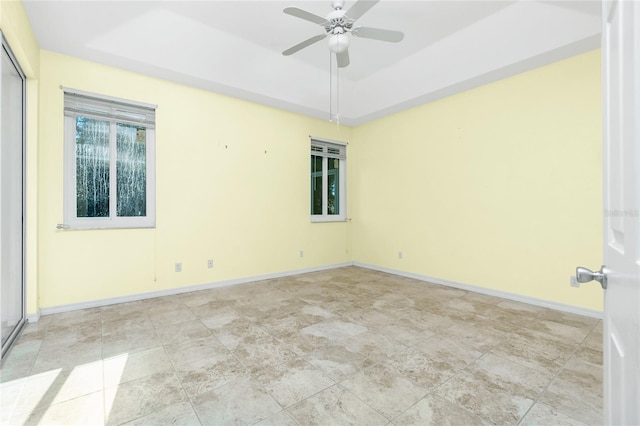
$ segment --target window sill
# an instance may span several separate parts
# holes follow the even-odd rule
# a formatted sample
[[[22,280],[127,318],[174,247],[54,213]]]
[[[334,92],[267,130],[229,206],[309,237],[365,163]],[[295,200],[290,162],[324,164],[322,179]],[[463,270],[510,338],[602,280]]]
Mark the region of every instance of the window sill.
[[[134,224],[130,225],[120,224],[114,225],[102,226],[98,224],[81,224],[79,225],[57,224],[56,229],[63,231],[104,230],[122,230],[131,229],[129,230],[138,229],[154,229],[156,228],[155,224],[144,225],[140,224]]]
[[[350,220],[343,216],[311,216],[310,219],[311,223],[320,223],[339,222],[347,222]]]

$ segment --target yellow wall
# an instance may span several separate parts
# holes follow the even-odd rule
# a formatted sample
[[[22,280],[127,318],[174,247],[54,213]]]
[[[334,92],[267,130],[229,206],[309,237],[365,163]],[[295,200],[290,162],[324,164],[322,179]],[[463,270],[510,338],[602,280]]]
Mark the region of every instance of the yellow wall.
[[[602,192],[600,51],[596,50],[434,102],[354,128],[350,156],[352,195],[349,200],[352,223],[354,261],[595,310],[602,310],[602,290],[593,283],[578,290],[568,285],[577,265],[600,266],[602,248]],[[403,251],[403,259],[398,259],[398,251]]]
[[[40,291],[40,307],[44,308],[193,285],[340,263],[349,261],[347,223],[309,223],[309,135],[351,141],[351,129],[326,122],[49,52],[41,51],[40,131]],[[157,229],[58,231],[55,225],[63,222],[63,94],[61,86],[158,105],[156,136],[156,159]],[[174,272],[174,262],[183,262],[183,273]],[[215,268],[207,269],[208,258],[214,258]],[[304,250],[304,258],[299,258],[299,250]]]
[[[27,313],[34,314],[38,309],[38,234],[37,222],[38,208],[37,202],[38,184],[38,98],[40,63],[39,65],[40,53],[39,48],[26,13],[21,2],[12,0],[0,0],[0,28],[10,47],[27,78],[26,127],[26,153],[25,157],[26,179],[26,224],[25,251],[26,265],[25,269],[26,307]]]

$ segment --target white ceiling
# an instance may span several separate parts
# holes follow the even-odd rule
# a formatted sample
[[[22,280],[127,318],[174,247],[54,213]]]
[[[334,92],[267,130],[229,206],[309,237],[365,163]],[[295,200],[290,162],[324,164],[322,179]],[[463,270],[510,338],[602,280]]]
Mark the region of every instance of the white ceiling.
[[[329,51],[323,40],[286,58],[281,51],[324,31],[323,27],[281,12],[285,7],[294,6],[324,17],[331,10],[330,1],[93,1],[25,0],[24,5],[41,48],[321,118],[329,118]],[[589,50],[600,46],[600,1],[537,1],[531,0],[509,1],[436,1],[432,0],[414,1],[382,0],[357,21],[358,25],[404,31],[405,37],[399,44],[352,37],[349,49],[351,64],[340,71],[340,122],[354,125]],[[346,1],[346,11],[355,2]]]

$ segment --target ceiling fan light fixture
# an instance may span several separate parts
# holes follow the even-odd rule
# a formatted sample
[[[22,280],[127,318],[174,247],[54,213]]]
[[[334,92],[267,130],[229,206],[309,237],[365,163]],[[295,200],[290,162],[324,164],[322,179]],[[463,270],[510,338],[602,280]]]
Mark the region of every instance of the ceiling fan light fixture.
[[[337,54],[342,53],[348,49],[349,45],[349,39],[345,33],[341,33],[339,34],[335,34],[331,35],[328,39],[328,46],[330,51]]]

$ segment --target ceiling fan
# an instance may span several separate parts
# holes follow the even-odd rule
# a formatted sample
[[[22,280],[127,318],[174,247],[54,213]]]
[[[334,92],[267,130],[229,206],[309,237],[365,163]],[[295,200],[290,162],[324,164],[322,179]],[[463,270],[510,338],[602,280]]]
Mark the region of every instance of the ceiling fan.
[[[288,56],[329,36],[328,43],[330,51],[336,54],[338,67],[344,68],[349,65],[349,39],[346,34],[350,32],[354,36],[389,42],[400,42],[404,36],[402,32],[377,28],[363,27],[353,27],[355,22],[380,0],[359,0],[347,11],[343,11],[344,0],[333,0],[331,4],[334,10],[328,14],[325,18],[295,7],[284,8],[284,13],[321,25],[325,30],[325,34],[316,35],[284,51],[283,55]]]

